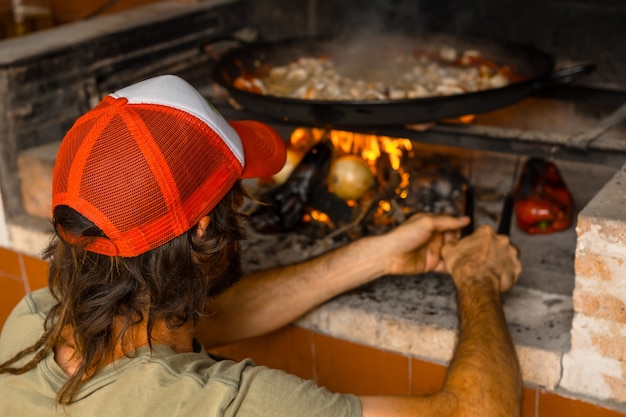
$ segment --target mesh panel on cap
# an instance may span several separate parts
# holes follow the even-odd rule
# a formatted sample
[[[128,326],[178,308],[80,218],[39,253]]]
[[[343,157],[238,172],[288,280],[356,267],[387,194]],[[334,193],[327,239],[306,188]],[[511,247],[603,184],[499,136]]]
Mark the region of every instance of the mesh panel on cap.
[[[80,190],[80,197],[95,207],[115,226],[116,230],[103,230],[110,237],[114,237],[118,233],[122,233],[164,215],[168,211],[157,183],[144,156],[133,139],[128,127],[120,115],[113,117],[94,145],[84,170]],[[103,228],[103,224],[98,225]]]
[[[78,153],[78,149],[82,143],[81,138],[86,137],[89,131],[93,126],[96,120],[92,119],[79,119],[63,142],[55,163],[55,174],[53,184],[53,197],[67,191],[69,173],[74,161],[74,156]]]

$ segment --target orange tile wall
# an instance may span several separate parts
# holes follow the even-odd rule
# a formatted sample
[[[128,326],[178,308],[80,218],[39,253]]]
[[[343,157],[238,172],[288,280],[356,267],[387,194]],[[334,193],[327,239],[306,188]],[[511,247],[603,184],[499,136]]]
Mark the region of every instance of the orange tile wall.
[[[270,334],[213,350],[212,354],[239,360],[250,357],[258,364],[280,369],[307,379],[312,379],[334,391],[354,393],[358,395],[386,394],[407,395],[422,395],[436,392],[442,385],[446,370],[445,366],[410,357],[340,340],[294,326],[288,326]],[[29,291],[43,287],[47,284],[47,264],[41,260],[0,247],[0,327],[4,323],[13,306]],[[530,387],[525,387],[524,391],[522,417],[624,417],[626,414]]]
[[[12,309],[23,296],[28,292],[43,287],[47,285],[47,266],[45,262],[40,259],[28,256],[0,247],[0,326],[2,326]]]

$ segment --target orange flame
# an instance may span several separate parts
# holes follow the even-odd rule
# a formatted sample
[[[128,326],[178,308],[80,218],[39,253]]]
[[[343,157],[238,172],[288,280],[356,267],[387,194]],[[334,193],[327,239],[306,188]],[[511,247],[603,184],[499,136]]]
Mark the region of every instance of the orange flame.
[[[466,115],[455,118],[446,119],[442,120],[442,122],[450,124],[462,124],[460,125],[466,124],[470,124],[476,119],[476,115],[474,114],[470,114]]]
[[[308,222],[314,221],[326,224],[332,227],[334,227],[333,223],[329,216],[325,213],[321,211],[315,210],[311,210],[303,215],[303,221]]]
[[[407,198],[407,190],[410,183],[410,174],[402,169],[402,157],[414,158],[413,144],[409,138],[396,138],[338,130],[331,130],[320,128],[308,128],[302,127],[294,130],[290,138],[289,148],[304,153],[318,142],[322,140],[328,140],[333,144],[334,152],[334,158],[346,155],[357,155],[367,162],[373,173],[377,174],[378,168],[377,161],[381,158],[388,158],[389,166],[399,174],[400,182],[394,192],[402,199]],[[378,201],[378,206],[374,214],[375,223],[381,225],[394,223],[392,203],[388,200]],[[303,217],[304,222],[319,222],[334,228],[334,224],[328,215],[321,211],[311,209]],[[360,203],[349,199],[346,204],[351,207],[355,207]]]
[[[402,157],[404,152],[412,153],[413,148],[410,139],[404,138],[391,138],[391,137],[357,133],[339,130],[328,130],[320,128],[297,128],[292,134],[290,140],[291,147],[295,149],[304,149],[309,148],[322,139],[329,139],[339,155],[352,154],[361,156],[372,168],[375,173],[375,162],[383,155],[387,155],[391,165],[394,170],[399,170]]]

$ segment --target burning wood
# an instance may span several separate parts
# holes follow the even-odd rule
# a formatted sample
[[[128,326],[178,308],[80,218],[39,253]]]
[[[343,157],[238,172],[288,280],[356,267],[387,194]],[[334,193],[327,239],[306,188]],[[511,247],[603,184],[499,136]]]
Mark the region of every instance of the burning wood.
[[[306,144],[311,147],[283,184],[265,184],[256,197],[261,203],[250,211],[250,225],[257,233],[306,233],[329,244],[341,235],[351,240],[367,235],[382,233],[401,223],[409,216],[418,212],[443,213],[457,215],[463,214],[465,190],[468,184],[465,178],[449,159],[439,158],[424,160],[417,158],[413,155],[410,141],[406,140],[336,131],[325,131],[321,129],[297,129],[292,136],[290,148],[301,149]],[[356,193],[354,198],[346,198],[349,192],[337,192],[333,187],[337,180],[329,170],[334,161],[348,158],[359,159],[358,170],[367,169],[372,188]]]
[[[261,204],[251,217],[251,225],[257,231],[265,233],[274,233],[290,231],[301,221],[307,206],[312,201],[313,197],[325,185],[325,179],[332,156],[332,148],[325,142],[318,142],[306,155],[291,174],[286,182],[278,187],[270,190],[259,196]]]

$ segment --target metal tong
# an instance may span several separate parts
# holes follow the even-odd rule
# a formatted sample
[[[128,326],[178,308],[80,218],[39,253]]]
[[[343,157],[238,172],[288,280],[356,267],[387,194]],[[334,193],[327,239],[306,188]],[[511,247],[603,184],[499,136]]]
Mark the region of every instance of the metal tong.
[[[498,234],[509,235],[512,221],[515,199],[514,193],[519,166],[520,158],[518,155],[513,173],[512,182],[510,189],[506,195],[504,201],[500,215],[498,225],[496,230]],[[475,226],[474,212],[475,198],[475,190],[472,184],[468,181],[465,191],[465,200],[464,215],[470,217],[470,223],[461,230],[461,236],[464,237],[473,233]],[[471,164],[470,166],[470,178],[471,176]]]

